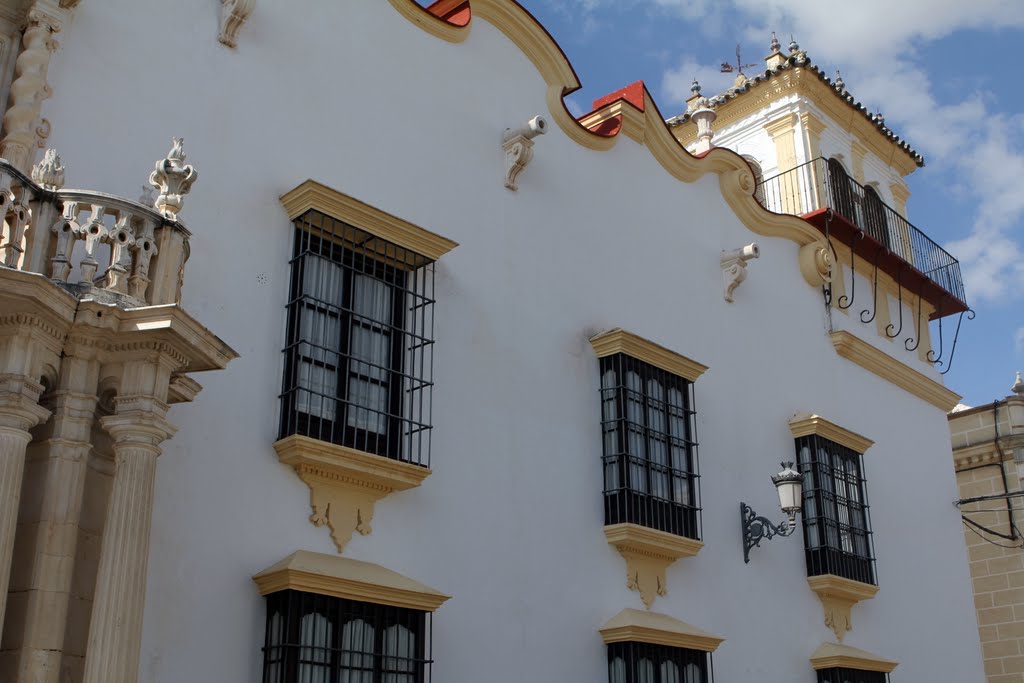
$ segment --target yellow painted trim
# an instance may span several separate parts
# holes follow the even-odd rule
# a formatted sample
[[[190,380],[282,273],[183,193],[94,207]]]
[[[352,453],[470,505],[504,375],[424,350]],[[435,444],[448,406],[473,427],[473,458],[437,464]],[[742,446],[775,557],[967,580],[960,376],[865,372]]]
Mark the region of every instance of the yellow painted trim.
[[[669,128],[649,93],[644,90],[643,141],[659,164],[672,176],[684,182],[693,182],[709,172],[719,174],[720,187],[726,202],[745,226],[758,235],[790,239],[801,246],[813,244],[820,250],[828,250],[826,239],[817,229],[796,216],[772,213],[763,208],[754,198],[755,182],[747,162],[730,150],[716,148],[699,159],[688,153]],[[546,83],[546,100],[551,117],[563,132],[576,143],[593,150],[606,151],[615,146],[618,136],[599,136],[586,128],[568,111],[563,98],[580,88],[580,83],[568,59],[544,28],[519,4],[510,0],[472,0],[473,21],[483,19],[495,26],[530,59]],[[828,281],[819,277],[816,270],[800,268],[810,285],[817,287]],[[412,4],[412,0],[391,0],[392,5],[403,2]],[[628,125],[640,125],[637,119]],[[404,17],[410,12],[402,11]]]
[[[836,575],[826,574],[807,578],[807,582],[812,591],[818,595],[824,609],[824,622],[833,632],[838,640],[842,641],[846,632],[852,629],[851,608],[860,601],[873,598],[878,592],[877,586],[847,579]]]
[[[962,397],[939,383],[929,378],[846,331],[837,331],[830,334],[835,351],[841,356],[948,413],[959,401]]]
[[[633,609],[624,609],[599,629],[605,644],[624,642],[640,642],[710,652],[714,652],[725,639],[705,632],[691,625],[664,614]]]
[[[897,661],[882,657],[863,650],[835,643],[822,643],[809,658],[813,668],[817,670],[840,667],[857,670],[890,673],[899,665]]]
[[[592,128],[601,123],[615,117],[621,117],[621,132],[640,144],[644,143],[644,133],[646,120],[642,112],[624,100],[617,100],[595,111],[580,119],[580,123],[587,128]]]
[[[627,587],[640,593],[642,601],[648,609],[652,605],[657,595],[667,595],[666,569],[681,557],[695,556],[705,545],[700,541],[629,523],[604,526],[604,533],[609,544],[616,548],[626,562],[627,568]]]
[[[456,247],[457,243],[385,212],[313,180],[306,180],[295,188],[281,196],[280,200],[290,219],[295,219],[311,209],[316,210],[432,260],[436,260]]]
[[[290,555],[274,565],[252,577],[262,596],[284,590],[294,590],[345,599],[423,611],[433,612],[451,597],[430,587],[376,564],[301,550]]]
[[[900,215],[907,218],[907,202],[911,194],[909,189],[903,182],[890,184],[890,191],[893,197],[893,205]]]
[[[299,435],[293,435],[275,442],[274,447],[281,463],[292,466],[297,474],[310,488],[312,514],[309,520],[316,526],[328,526],[337,549],[341,553],[355,531],[367,536],[372,530],[371,523],[376,502],[394,491],[406,490],[420,485],[431,473],[430,469]]]
[[[434,15],[418,4],[404,0],[389,0],[392,6],[407,19],[432,35],[443,40],[454,43],[462,42],[468,37],[470,25],[458,26],[450,23]]]
[[[862,185],[865,185],[864,161],[868,150],[865,146],[856,140],[851,143],[852,162],[851,160],[852,173],[856,181]]]
[[[863,454],[875,443],[868,438],[846,429],[817,415],[807,414],[798,414],[789,421],[789,427],[794,437],[801,437],[811,435],[817,435]]]
[[[620,328],[616,328],[593,337],[589,340],[598,358],[622,353],[694,382],[706,371],[708,367],[657,344]]]

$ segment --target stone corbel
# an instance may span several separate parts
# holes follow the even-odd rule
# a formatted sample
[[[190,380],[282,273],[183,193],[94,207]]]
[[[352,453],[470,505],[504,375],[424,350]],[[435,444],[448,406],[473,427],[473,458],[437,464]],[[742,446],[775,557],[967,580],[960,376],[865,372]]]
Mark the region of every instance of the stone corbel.
[[[723,250],[721,255],[720,264],[722,268],[725,300],[730,303],[734,302],[733,292],[747,278],[747,265],[750,260],[758,258],[760,254],[758,244],[752,243],[740,248],[727,251]]]
[[[658,595],[667,596],[666,569],[680,557],[696,555],[703,546],[703,542],[633,524],[623,523],[603,527],[608,544],[616,548],[627,563],[627,588],[638,591],[645,606],[649,609]]]
[[[513,191],[517,190],[516,179],[523,169],[529,164],[533,157],[533,139],[539,135],[545,134],[547,130],[547,122],[543,117],[538,115],[529,120],[526,125],[518,128],[505,130],[503,136],[503,147],[505,154],[505,187]]]
[[[807,583],[818,596],[824,608],[824,623],[833,631],[838,641],[842,642],[846,632],[852,629],[851,608],[862,600],[873,598],[878,591],[878,587],[830,574],[808,577]]]
[[[341,554],[355,531],[367,536],[372,530],[371,524],[376,502],[391,493],[419,486],[432,471],[427,468],[398,461],[299,435],[293,435],[276,442],[274,447],[281,462],[292,466],[300,478],[309,486],[312,511],[309,519],[316,526],[328,525],[337,551]]]
[[[237,46],[237,36],[240,30],[254,10],[256,0],[222,0],[219,41],[226,46],[233,48]]]
[[[811,285],[817,287],[833,282],[833,272],[834,260],[833,255],[829,247],[818,242],[812,242],[801,247],[798,256],[801,273],[807,282]]]

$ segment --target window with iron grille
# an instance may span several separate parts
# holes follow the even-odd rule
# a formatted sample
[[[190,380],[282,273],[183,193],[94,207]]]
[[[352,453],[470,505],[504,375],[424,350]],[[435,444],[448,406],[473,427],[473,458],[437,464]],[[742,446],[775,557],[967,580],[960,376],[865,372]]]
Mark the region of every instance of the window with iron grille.
[[[293,590],[284,590],[266,595],[267,614],[264,649],[263,683],[428,683],[430,679],[430,649],[431,613],[414,610],[349,600]]]
[[[888,674],[882,672],[868,671],[838,667],[836,668],[822,669],[817,672],[818,676],[817,683],[888,683],[889,679]]]
[[[803,490],[803,522],[807,570],[808,576],[831,574],[868,584],[876,585],[872,542],[861,453],[817,435],[809,435],[796,439],[796,446],[800,470],[804,477]]]
[[[609,683],[713,683],[713,678],[709,652],[640,642],[619,642],[608,644]]]
[[[285,372],[282,402],[280,437],[299,434],[389,458],[429,467],[430,407],[432,376],[434,266],[430,259],[312,209],[295,219],[295,237],[291,269]]]
[[[692,382],[625,354],[619,353],[600,358],[604,477],[605,525],[632,523],[695,539],[700,539],[700,514],[694,403]]]

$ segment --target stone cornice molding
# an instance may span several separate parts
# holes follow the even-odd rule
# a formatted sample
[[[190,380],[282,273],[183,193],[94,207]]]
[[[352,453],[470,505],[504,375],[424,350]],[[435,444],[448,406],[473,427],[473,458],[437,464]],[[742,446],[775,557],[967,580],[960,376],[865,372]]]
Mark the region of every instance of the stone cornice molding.
[[[867,370],[948,413],[959,401],[961,397],[941,384],[904,364],[847,331],[835,331],[830,336],[834,347],[837,353]]]
[[[695,556],[705,545],[700,541],[629,523],[621,523],[603,527],[607,542],[621,554],[627,565],[627,588],[639,592],[644,605],[649,609],[658,595],[663,596],[667,595],[666,569],[680,557]]]
[[[835,643],[822,643],[809,658],[814,670],[833,668],[841,668],[888,673],[892,672],[898,665],[897,661],[878,656],[863,650]]]
[[[851,608],[860,601],[873,598],[878,592],[877,586],[847,579],[836,575],[828,574],[807,577],[807,582],[812,591],[818,595],[824,609],[824,622],[833,632],[838,640],[842,641],[847,631],[852,630]]]
[[[372,532],[371,524],[376,502],[393,492],[418,487],[431,473],[430,469],[299,435],[293,435],[275,442],[274,447],[281,462],[293,467],[296,473],[310,488],[311,522],[316,526],[328,526],[338,552],[342,552],[356,530],[365,536]]]
[[[698,628],[667,615],[627,608],[623,610],[599,629],[605,644],[624,642],[637,642],[710,652],[714,652],[725,639],[705,632]]]
[[[817,415],[803,413],[795,415],[788,423],[793,436],[797,438],[809,435],[817,435],[851,449],[858,453],[863,454],[874,444],[872,440],[842,427]]]
[[[294,590],[332,597],[430,612],[436,611],[450,597],[426,585],[376,564],[300,550],[252,577],[262,596],[285,590]]]
[[[646,339],[620,328],[616,328],[591,337],[590,342],[597,358],[622,353],[694,382],[706,371],[708,367]]]
[[[633,127],[627,135],[636,140],[642,140],[659,164],[672,176],[683,182],[693,182],[710,172],[718,175],[722,192],[726,202],[745,226],[756,234],[789,239],[801,246],[815,244],[815,250],[828,251],[828,245],[823,235],[814,227],[796,216],[772,213],[763,208],[754,197],[756,184],[747,162],[730,150],[715,148],[700,158],[691,155],[670,130],[649,92],[644,88],[644,108],[640,113],[621,117]],[[551,118],[568,137],[578,144],[599,151],[611,150],[618,136],[595,133],[580,123],[567,109],[564,98],[579,89],[581,85],[572,66],[561,49],[542,26],[519,4],[510,0],[471,0],[470,5],[473,19],[462,27],[439,19],[410,0],[389,0],[390,4],[403,16],[435,36],[454,42],[463,41],[477,18],[488,21],[514,43],[534,65],[547,84],[546,97]],[[819,277],[816,270],[800,268],[811,286],[819,286],[828,281]],[[632,105],[616,105],[624,109]]]

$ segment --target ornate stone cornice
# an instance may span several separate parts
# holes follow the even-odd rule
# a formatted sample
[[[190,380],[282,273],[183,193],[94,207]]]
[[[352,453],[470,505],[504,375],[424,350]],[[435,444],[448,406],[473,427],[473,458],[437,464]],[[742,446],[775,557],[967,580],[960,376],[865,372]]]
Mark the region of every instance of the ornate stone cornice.
[[[696,381],[709,367],[618,327],[591,337],[590,342],[596,356],[600,358],[618,353],[622,353],[647,363],[690,381]]]
[[[653,612],[630,609],[624,609],[599,629],[605,643],[632,642],[647,643],[710,652],[714,652],[725,639],[708,633],[700,629],[670,616]]]
[[[851,449],[856,452],[863,454],[875,443],[871,440],[817,415],[803,413],[794,416],[789,422],[790,429],[794,437],[800,437],[810,435],[817,435]]]
[[[811,666],[816,670],[835,668],[841,668],[888,673],[892,672],[898,665],[897,661],[882,657],[863,650],[835,643],[823,643],[815,651],[810,658]]]

